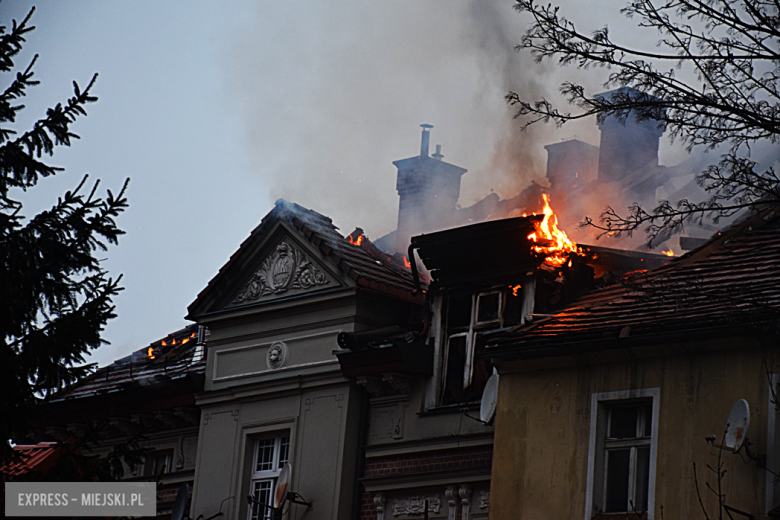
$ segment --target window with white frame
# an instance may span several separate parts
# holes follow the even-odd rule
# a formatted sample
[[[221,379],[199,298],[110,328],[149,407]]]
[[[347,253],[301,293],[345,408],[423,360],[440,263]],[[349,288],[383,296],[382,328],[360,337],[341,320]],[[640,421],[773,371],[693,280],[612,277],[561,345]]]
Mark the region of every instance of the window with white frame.
[[[171,472],[172,468],[173,451],[171,448],[166,450],[156,450],[147,456],[144,463],[144,476],[159,476]]]
[[[282,469],[289,458],[290,437],[288,433],[257,438],[254,443],[254,453],[252,461],[251,485],[250,490],[256,501],[262,504],[272,505],[277,480]],[[266,520],[271,519],[271,510],[255,504],[249,511],[249,520]]]
[[[657,449],[657,434],[659,389],[648,389],[634,391],[593,394],[592,405],[586,508],[586,520],[602,513],[647,513],[647,518],[652,519],[654,499],[655,456]]]
[[[491,290],[485,292],[464,295],[450,294],[447,298],[444,329],[446,333],[444,340],[441,404],[452,404],[478,400],[481,396],[488,378],[492,375],[492,366],[488,360],[476,358],[482,343],[480,340],[483,333],[503,326],[506,303],[506,295],[504,290]]]

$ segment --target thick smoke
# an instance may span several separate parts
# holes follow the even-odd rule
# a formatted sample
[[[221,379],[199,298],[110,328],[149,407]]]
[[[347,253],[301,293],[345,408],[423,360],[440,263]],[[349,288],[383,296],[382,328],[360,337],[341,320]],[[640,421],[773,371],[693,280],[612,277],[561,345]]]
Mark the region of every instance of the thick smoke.
[[[360,225],[375,239],[395,228],[398,204],[393,161],[419,154],[420,123],[432,123],[431,148],[442,143],[444,160],[470,170],[464,177],[460,205],[469,206],[494,190],[503,198],[514,196],[533,179],[543,177],[546,158],[543,145],[555,139],[555,128],[542,126],[523,133],[503,97],[512,89],[534,97],[555,96],[556,82],[526,53],[513,52],[526,23],[511,7],[511,1],[468,2],[408,1],[380,4],[369,2],[322,2],[308,5],[306,11],[290,12],[287,6],[258,2],[255,17],[228,48],[226,80],[233,94],[228,105],[236,107],[246,134],[253,170],[266,181],[271,198],[284,197],[333,217],[345,233]]]
[[[441,143],[445,161],[470,170],[462,178],[459,206],[468,208],[493,192],[523,210],[534,211],[541,190],[550,191],[545,146],[574,138],[597,147],[601,136],[594,120],[566,124],[563,128],[538,123],[525,132],[503,97],[510,91],[520,92],[524,99],[546,98],[566,108],[557,88],[564,79],[579,82],[591,93],[601,92],[603,76],[549,63],[537,64],[528,52],[514,52],[529,21],[512,9],[512,2],[475,0],[459,2],[405,0],[386,4],[354,1],[346,2],[318,2],[294,11],[288,4],[256,3],[254,15],[226,49],[226,82],[232,95],[225,105],[234,109],[244,129],[251,168],[264,181],[272,198],[285,198],[331,216],[345,235],[359,225],[374,240],[395,229],[397,221],[396,169],[391,162],[420,154],[420,123],[432,123],[431,150]],[[596,218],[608,203],[621,211],[637,199],[652,208],[658,195],[682,194],[673,182],[660,191],[655,188],[639,194],[625,191],[620,185],[601,186],[573,198],[560,191],[551,202],[561,217],[561,226],[577,241],[594,243],[594,230],[577,230],[577,225],[586,215]],[[643,238],[639,232],[631,239],[599,245],[632,248],[639,246]],[[689,181],[702,165],[696,159],[687,165]],[[508,215],[488,212],[480,218],[500,218]]]

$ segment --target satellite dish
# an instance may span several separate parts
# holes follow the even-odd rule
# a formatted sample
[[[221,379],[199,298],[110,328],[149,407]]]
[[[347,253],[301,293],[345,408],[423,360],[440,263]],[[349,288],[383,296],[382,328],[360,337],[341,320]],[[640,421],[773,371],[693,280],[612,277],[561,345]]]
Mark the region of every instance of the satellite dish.
[[[494,417],[496,408],[499,377],[498,373],[491,375],[486,384],[481,401],[480,412],[480,420],[486,424],[490,424]]]
[[[177,493],[171,516],[171,520],[182,520],[184,516],[185,512],[185,508],[189,498],[189,484],[185,482],[181,484]]]
[[[289,463],[285,463],[285,464],[279,475],[274,499],[273,506],[276,509],[280,509],[283,505],[286,499],[291,475],[291,467]]]
[[[737,452],[742,445],[746,437],[749,426],[750,418],[749,406],[746,400],[740,399],[734,403],[728,417],[728,423],[724,441],[724,446]]]

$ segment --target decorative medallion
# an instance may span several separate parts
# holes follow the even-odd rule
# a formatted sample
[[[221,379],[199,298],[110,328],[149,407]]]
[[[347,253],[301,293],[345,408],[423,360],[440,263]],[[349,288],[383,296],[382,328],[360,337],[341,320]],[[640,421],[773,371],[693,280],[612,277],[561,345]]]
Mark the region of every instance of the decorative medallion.
[[[423,514],[425,510],[425,501],[428,501],[428,512],[438,513],[441,505],[439,495],[435,495],[433,496],[414,496],[407,499],[395,499],[393,506],[393,515],[396,516],[403,514]]]
[[[279,341],[272,344],[267,351],[266,361],[269,369],[273,370],[281,368],[286,358],[287,352],[287,345],[283,342]]]
[[[281,242],[276,248],[273,254],[266,258],[249,281],[232,302],[234,304],[249,302],[271,294],[281,294],[290,289],[310,289],[318,285],[324,285],[328,283],[326,275],[318,268],[305,258],[304,253],[285,242]]]

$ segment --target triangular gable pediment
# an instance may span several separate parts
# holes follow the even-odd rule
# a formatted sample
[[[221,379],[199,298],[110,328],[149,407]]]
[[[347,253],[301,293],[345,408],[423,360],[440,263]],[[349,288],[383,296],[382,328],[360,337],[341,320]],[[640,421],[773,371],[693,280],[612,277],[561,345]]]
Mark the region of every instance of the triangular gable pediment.
[[[272,247],[265,249],[265,255],[242,286],[227,303],[226,308],[239,306],[278,299],[340,286],[341,284],[321,263],[312,259],[312,255],[308,252],[289,235],[283,235]]]
[[[188,308],[188,318],[195,320],[202,315],[311,294],[353,285],[352,281],[304,235],[283,219],[277,218],[272,212],[252,233],[197,298]]]

